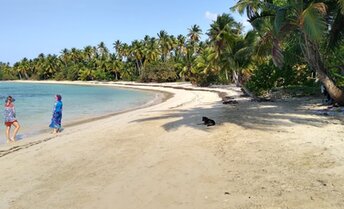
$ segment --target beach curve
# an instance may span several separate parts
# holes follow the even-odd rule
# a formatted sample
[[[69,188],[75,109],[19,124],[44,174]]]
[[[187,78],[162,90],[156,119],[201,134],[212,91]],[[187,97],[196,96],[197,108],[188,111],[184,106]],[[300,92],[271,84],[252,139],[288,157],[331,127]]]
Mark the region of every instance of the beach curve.
[[[303,208],[336,208],[344,205],[340,197],[344,190],[341,160],[344,155],[340,153],[342,132],[342,124],[336,119],[310,115],[296,103],[289,104],[279,103],[256,103],[242,102],[240,106],[233,105],[227,106],[222,104],[219,92],[227,92],[236,96],[237,89],[216,89],[216,92],[184,89],[191,88],[189,84],[162,84],[146,85],[140,84],[135,87],[168,91],[175,95],[168,100],[155,105],[71,127],[53,139],[17,151],[0,158],[1,179],[0,192],[0,208],[235,208],[273,208],[279,206]],[[219,123],[213,128],[199,125],[202,116],[207,116]],[[326,141],[327,132],[338,133],[330,142]],[[116,85],[136,85],[122,82]]]

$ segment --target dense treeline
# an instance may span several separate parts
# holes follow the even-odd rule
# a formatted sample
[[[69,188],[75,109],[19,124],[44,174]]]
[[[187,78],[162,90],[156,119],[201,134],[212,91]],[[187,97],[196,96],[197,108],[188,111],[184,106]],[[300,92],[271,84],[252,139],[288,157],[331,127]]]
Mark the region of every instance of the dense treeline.
[[[146,36],[139,40],[133,40],[131,44],[123,43],[118,39],[109,50],[102,41],[96,46],[87,46],[82,49],[63,49],[59,55],[41,54],[35,59],[29,59],[25,58],[11,66],[5,63],[0,63],[0,78],[4,80],[15,79],[23,79],[44,80],[48,79],[65,80],[135,80],[146,82],[159,82],[185,80],[201,86],[218,83],[235,83],[239,85],[244,85],[257,94],[262,94],[274,87],[281,87],[293,85],[314,85],[317,79],[321,81],[335,100],[340,104],[344,104],[344,95],[343,91],[344,81],[344,48],[343,44],[344,22],[344,0],[310,1],[266,0],[241,0],[231,9],[242,13],[246,11],[248,19],[254,29],[244,34],[242,25],[234,20],[229,14],[221,14],[211,25],[208,31],[203,32],[197,24],[188,29],[188,34],[175,36],[162,30],[154,37]],[[203,33],[208,37],[204,40],[200,40]]]

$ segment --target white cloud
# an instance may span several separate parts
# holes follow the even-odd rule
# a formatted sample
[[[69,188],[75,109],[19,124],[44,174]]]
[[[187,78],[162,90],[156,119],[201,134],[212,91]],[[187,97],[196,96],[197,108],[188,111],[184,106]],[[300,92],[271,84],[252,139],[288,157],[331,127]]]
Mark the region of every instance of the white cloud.
[[[214,21],[217,19],[218,14],[209,12],[210,11],[206,11],[205,13],[205,17],[209,20]]]

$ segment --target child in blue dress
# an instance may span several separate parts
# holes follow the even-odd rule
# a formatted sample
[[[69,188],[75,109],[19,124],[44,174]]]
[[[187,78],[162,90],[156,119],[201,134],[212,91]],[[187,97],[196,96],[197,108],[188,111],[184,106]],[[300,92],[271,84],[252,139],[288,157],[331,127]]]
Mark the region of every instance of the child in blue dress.
[[[55,134],[61,131],[61,127],[62,113],[63,106],[61,94],[60,96],[59,94],[55,96],[56,101],[54,106],[52,118],[49,127],[54,129],[53,132]]]

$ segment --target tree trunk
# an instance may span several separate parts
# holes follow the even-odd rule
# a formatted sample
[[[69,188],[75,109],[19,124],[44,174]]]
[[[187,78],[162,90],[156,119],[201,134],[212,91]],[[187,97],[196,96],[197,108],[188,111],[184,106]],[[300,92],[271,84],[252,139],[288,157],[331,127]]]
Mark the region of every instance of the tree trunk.
[[[240,74],[238,74],[234,69],[233,72],[233,79],[237,87],[240,87],[241,85],[240,78]]]
[[[27,81],[29,78],[29,77],[27,73],[25,72],[27,71],[24,71],[24,75]]]
[[[136,64],[139,76],[140,74],[141,76],[141,72],[138,60],[136,58]]]
[[[337,103],[342,106],[344,105],[344,91],[336,86],[334,82],[328,75],[328,71],[325,67],[323,62],[322,61],[317,45],[313,42],[305,35],[305,46],[303,50],[304,55],[308,63],[312,69],[316,71],[318,79],[320,80],[326,89],[332,99]]]

